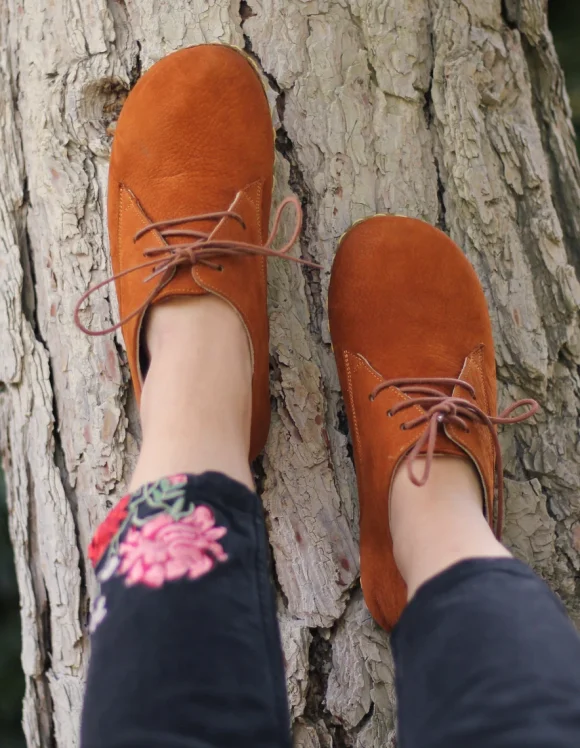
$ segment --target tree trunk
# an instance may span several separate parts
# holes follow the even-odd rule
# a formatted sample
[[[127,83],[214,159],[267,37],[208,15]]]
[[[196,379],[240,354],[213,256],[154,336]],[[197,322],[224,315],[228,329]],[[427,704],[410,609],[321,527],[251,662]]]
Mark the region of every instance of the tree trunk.
[[[24,726],[29,748],[78,746],[78,723],[88,657],[87,618],[94,580],[84,554],[92,532],[124,489],[137,453],[140,431],[121,335],[87,339],[73,326],[73,307],[81,292],[110,273],[104,211],[111,136],[126,94],[142,72],[166,53],[214,39],[251,50],[267,78],[278,138],[277,198],[292,189],[302,198],[307,218],[301,250],[325,266],[319,273],[272,261],[270,286],[273,417],[269,443],[257,467],[273,552],[296,745],[306,748],[394,746],[393,667],[386,635],[369,619],[358,583],[356,487],[343,404],[330,346],[324,300],[337,239],[353,220],[381,211],[416,216],[441,227],[463,248],[483,281],[494,324],[501,401],[530,395],[542,401],[542,414],[505,435],[508,544],[543,575],[564,599],[576,624],[580,623],[580,601],[575,593],[580,571],[580,454],[578,446],[580,337],[580,176],[564,83],[546,21],[546,0],[218,0],[7,0],[0,4],[0,296],[0,437],[7,476],[11,526],[21,598],[25,677]],[[94,327],[108,325],[118,315],[113,297],[92,305]]]

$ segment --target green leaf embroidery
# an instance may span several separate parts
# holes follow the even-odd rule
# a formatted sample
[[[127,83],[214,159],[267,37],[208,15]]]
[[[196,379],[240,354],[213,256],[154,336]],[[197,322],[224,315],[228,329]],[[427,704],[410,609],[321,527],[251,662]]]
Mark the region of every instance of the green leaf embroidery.
[[[129,526],[142,527],[158,514],[164,512],[170,515],[175,522],[188,516],[195,510],[195,506],[192,502],[188,508],[184,510],[187,480],[184,475],[184,481],[176,483],[174,478],[162,478],[152,483],[146,484],[140,488],[131,496],[128,506],[128,513],[109,545],[107,552],[103,557],[103,561],[119,551],[120,539],[125,531]],[[156,511],[143,518],[139,518],[139,509],[141,505],[145,505],[149,508]]]

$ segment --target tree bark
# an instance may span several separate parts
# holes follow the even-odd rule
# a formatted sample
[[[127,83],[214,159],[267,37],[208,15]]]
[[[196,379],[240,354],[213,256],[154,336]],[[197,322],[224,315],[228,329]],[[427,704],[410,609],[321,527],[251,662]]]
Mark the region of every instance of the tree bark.
[[[415,216],[441,227],[462,247],[480,275],[490,305],[496,340],[501,402],[528,395],[541,400],[542,414],[505,434],[507,541],[519,557],[531,563],[561,596],[579,625],[580,511],[578,426],[580,414],[580,175],[564,82],[547,25],[545,0],[248,0],[55,0],[6,0],[0,8],[0,431],[21,600],[25,678],[24,727],[29,748],[75,747],[88,654],[87,614],[95,583],[84,554],[91,534],[124,489],[139,447],[139,425],[121,335],[88,339],[73,326],[73,307],[81,292],[110,273],[104,211],[108,160],[115,120],[132,85],[151,64],[176,48],[216,40],[243,47],[254,55],[266,77],[277,133],[277,198],[293,189],[307,211],[302,251],[325,267],[320,273],[272,261],[270,289],[273,422],[267,449],[257,466],[272,544],[296,745],[306,748],[394,746],[393,668],[387,637],[371,620],[362,600],[358,576],[356,487],[343,404],[329,341],[325,300],[336,241],[353,220],[381,211]],[[106,326],[118,317],[113,295],[92,302],[93,326]]]

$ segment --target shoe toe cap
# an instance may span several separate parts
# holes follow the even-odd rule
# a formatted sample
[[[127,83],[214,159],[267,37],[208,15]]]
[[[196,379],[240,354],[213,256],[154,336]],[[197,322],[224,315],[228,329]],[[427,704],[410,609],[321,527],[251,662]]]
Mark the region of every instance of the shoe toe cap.
[[[272,169],[274,148],[272,125],[268,102],[259,76],[245,56],[231,47],[208,44],[181,50],[164,58],[147,71],[131,92],[120,116],[116,130],[111,161],[111,175],[120,184],[125,184],[134,192],[147,212],[163,218],[227,208],[238,190],[255,181],[268,179]]]
[[[493,345],[487,303],[476,273],[463,253],[447,235],[423,221],[399,216],[377,216],[356,224],[344,237],[337,252],[329,294],[329,313],[332,338],[336,347],[362,353],[377,367],[384,367],[384,376],[457,376],[465,357],[478,345],[485,344],[493,357]],[[421,360],[430,371],[419,370]]]

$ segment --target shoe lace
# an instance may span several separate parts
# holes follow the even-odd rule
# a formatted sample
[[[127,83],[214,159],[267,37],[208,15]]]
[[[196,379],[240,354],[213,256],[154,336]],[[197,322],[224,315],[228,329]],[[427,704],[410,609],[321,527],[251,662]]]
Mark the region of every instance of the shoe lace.
[[[428,479],[434,457],[437,432],[445,424],[454,425],[466,432],[470,431],[468,423],[482,424],[487,427],[494,443],[496,459],[497,509],[495,535],[500,539],[504,512],[503,473],[503,464],[500,445],[495,425],[520,423],[534,415],[539,409],[539,405],[534,399],[523,399],[513,403],[497,416],[490,416],[481,408],[471,401],[458,397],[444,395],[437,387],[451,387],[460,386],[475,398],[476,394],[472,385],[460,379],[446,378],[407,378],[387,380],[378,385],[369,396],[373,401],[380,392],[390,387],[396,387],[404,394],[414,396],[409,400],[396,404],[387,412],[387,416],[393,416],[400,412],[417,405],[426,410],[423,414],[402,424],[400,429],[409,430],[427,423],[427,428],[407,456],[406,465],[410,481],[417,486],[424,486]],[[426,452],[422,476],[418,477],[415,472],[415,464],[426,446]],[[513,416],[514,411],[526,405],[530,408],[524,413]]]
[[[190,240],[183,243],[156,247],[144,250],[143,255],[146,261],[107,278],[89,288],[80,298],[75,307],[74,320],[79,329],[90,336],[98,336],[110,333],[121,327],[148,307],[168,282],[167,272],[184,265],[203,265],[218,271],[223,270],[223,266],[213,261],[215,258],[238,255],[260,255],[268,257],[280,257],[289,261],[316,269],[322,269],[320,265],[305,259],[297,258],[287,254],[299,236],[302,226],[302,210],[299,200],[294,196],[289,196],[280,203],[274,217],[272,230],[264,245],[255,244],[225,239],[211,239],[211,233],[178,227],[184,224],[203,221],[218,221],[227,218],[237,221],[245,230],[246,226],[242,216],[232,211],[221,211],[150,223],[135,234],[133,241],[137,241],[146,234],[156,230],[164,240],[170,237],[182,237]],[[154,270],[142,281],[147,284],[156,278],[160,278],[143,303],[116,324],[104,330],[90,330],[80,321],[80,312],[83,304],[94,292],[131,273],[150,267]],[[286,208],[291,205],[295,207],[296,223],[290,239],[279,249],[274,249],[272,245],[278,233],[282,216]]]

